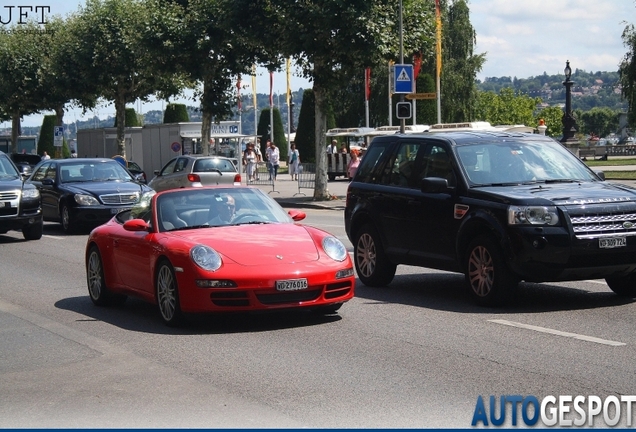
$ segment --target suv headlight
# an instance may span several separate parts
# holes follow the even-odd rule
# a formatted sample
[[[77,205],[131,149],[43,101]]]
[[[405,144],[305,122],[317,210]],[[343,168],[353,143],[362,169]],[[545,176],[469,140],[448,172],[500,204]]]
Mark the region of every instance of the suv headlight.
[[[546,225],[553,226],[558,224],[559,220],[558,213],[556,207],[548,206],[525,206],[521,207],[517,206],[508,206],[508,223],[511,225]]]
[[[99,201],[94,197],[90,195],[80,194],[75,194],[74,198],[77,204],[84,206],[90,206],[99,205]]]
[[[36,188],[25,188],[22,192],[22,197],[28,199],[33,199],[38,198],[40,197],[40,193],[38,189]]]

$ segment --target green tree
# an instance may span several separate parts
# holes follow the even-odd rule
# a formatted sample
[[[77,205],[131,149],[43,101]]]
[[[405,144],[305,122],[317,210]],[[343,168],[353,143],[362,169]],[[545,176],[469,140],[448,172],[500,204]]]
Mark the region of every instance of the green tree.
[[[124,138],[126,103],[134,103],[137,99],[146,100],[151,95],[161,91],[174,92],[175,73],[171,59],[162,50],[166,41],[162,38],[165,32],[172,28],[167,23],[174,22],[174,13],[169,3],[134,0],[87,0],[68,31],[75,42],[75,49],[67,53],[73,71],[84,86],[97,96],[114,103],[116,112],[118,153],[125,157],[125,143]]]
[[[534,125],[538,125],[540,119],[543,119],[547,127],[546,132],[546,136],[557,137],[561,137],[563,132],[563,128],[562,119],[564,114],[562,109],[558,107],[552,106],[551,107],[547,107],[538,112],[535,118]]]
[[[54,155],[56,148],[54,145],[54,129],[56,125],[57,118],[56,115],[44,115],[42,125],[40,129],[40,133],[38,138],[37,151],[38,154],[43,154],[44,150],[50,155]]]
[[[636,125],[636,31],[633,24],[629,24],[625,29],[622,35],[623,43],[627,47],[628,51],[625,55],[619,67],[620,79],[622,86],[622,95],[627,100],[628,106],[628,124],[633,127]]]
[[[303,93],[302,101],[299,116],[295,139],[295,144],[301,155],[303,155],[302,161],[308,163],[315,163],[315,122],[315,101],[312,89],[306,89]]]
[[[125,123],[126,127],[131,127],[142,126],[142,124],[139,119],[139,115],[136,112],[134,108],[125,108]],[[117,118],[115,118],[114,125],[114,127],[117,127]]]
[[[510,125],[514,124],[535,125],[535,118],[533,114],[537,105],[541,100],[538,98],[532,98],[526,95],[519,94],[515,94],[512,88],[507,87],[501,89],[498,95],[491,92],[478,92],[474,112],[474,117],[476,120],[487,121],[494,125]]]
[[[168,104],[165,109],[163,120],[163,123],[171,123],[188,122],[190,121],[186,106],[185,104]]]
[[[608,135],[618,129],[619,119],[619,112],[613,110],[609,108],[602,108],[596,107],[582,113],[579,118],[579,131],[585,134],[595,134],[596,136],[603,137]]]
[[[37,113],[41,108],[38,91],[41,87],[41,72],[40,67],[47,48],[49,36],[35,23],[24,23],[26,24],[15,25],[7,31],[0,32],[0,111],[11,117],[12,123],[12,152],[17,152],[17,141],[21,128],[20,123],[22,116]]]
[[[288,147],[286,137],[281,118],[280,111],[275,106],[273,109],[274,131],[273,141],[270,132],[270,108],[264,108],[261,112],[258,125],[257,134],[263,137],[262,141],[264,144],[268,140],[272,140],[279,149],[281,160],[285,160],[288,151]]]

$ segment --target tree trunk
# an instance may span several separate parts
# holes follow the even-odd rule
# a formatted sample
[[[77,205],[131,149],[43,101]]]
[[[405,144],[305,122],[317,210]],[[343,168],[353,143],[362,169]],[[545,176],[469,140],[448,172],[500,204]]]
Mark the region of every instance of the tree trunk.
[[[64,105],[59,105],[55,108],[56,120],[56,126],[63,126],[64,109]],[[60,158],[64,157],[63,150],[63,145],[60,147],[56,147],[55,150],[55,156],[56,158]],[[66,138],[63,138],[63,144],[65,139]]]
[[[21,127],[20,122],[20,113],[21,112],[17,111],[12,114],[12,132],[11,137],[12,135],[11,152],[16,154],[18,151],[18,138],[20,135],[20,131]]]
[[[324,92],[320,86],[314,80],[314,86],[313,88],[315,99],[315,157],[316,161],[314,199],[317,200],[326,200],[330,198],[328,190],[327,160],[326,151],[326,135],[327,117],[325,108]]]
[[[203,152],[203,154],[207,156],[210,155],[210,137],[211,131],[212,115],[208,109],[207,99],[209,98],[209,86],[206,85],[206,81],[204,80],[203,86],[202,105],[202,114],[201,137],[201,141]]]
[[[125,136],[125,100],[119,96],[115,101],[116,116],[117,126],[117,132],[116,130],[117,140],[118,154],[126,159]],[[106,157],[108,156],[104,155]]]

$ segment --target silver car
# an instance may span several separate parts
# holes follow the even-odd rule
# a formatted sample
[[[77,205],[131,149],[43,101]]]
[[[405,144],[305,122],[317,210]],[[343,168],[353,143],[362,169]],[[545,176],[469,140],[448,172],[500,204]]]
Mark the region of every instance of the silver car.
[[[190,187],[197,187],[222,184],[241,184],[241,177],[237,167],[230,158],[215,156],[183,155],[170,160],[160,171],[154,171],[155,177],[147,184],[157,192],[172,189]]]

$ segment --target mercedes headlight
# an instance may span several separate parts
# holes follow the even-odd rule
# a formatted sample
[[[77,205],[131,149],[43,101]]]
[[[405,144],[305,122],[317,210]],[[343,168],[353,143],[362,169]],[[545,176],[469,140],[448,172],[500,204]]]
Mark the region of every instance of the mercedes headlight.
[[[100,204],[98,200],[94,197],[90,195],[82,194],[76,194],[74,197],[76,203],[82,206],[95,206]]]
[[[323,249],[328,256],[334,260],[340,262],[345,260],[348,253],[345,246],[341,241],[334,237],[328,236],[330,237],[325,237],[322,241],[322,245]]]
[[[508,223],[511,225],[544,225],[553,226],[558,224],[559,220],[558,213],[556,207],[548,206],[508,206]]]
[[[203,245],[198,245],[193,247],[190,251],[190,255],[195,264],[201,268],[205,270],[211,271],[215,271],[219,269],[222,264],[222,260],[220,255],[213,249],[207,246]]]

